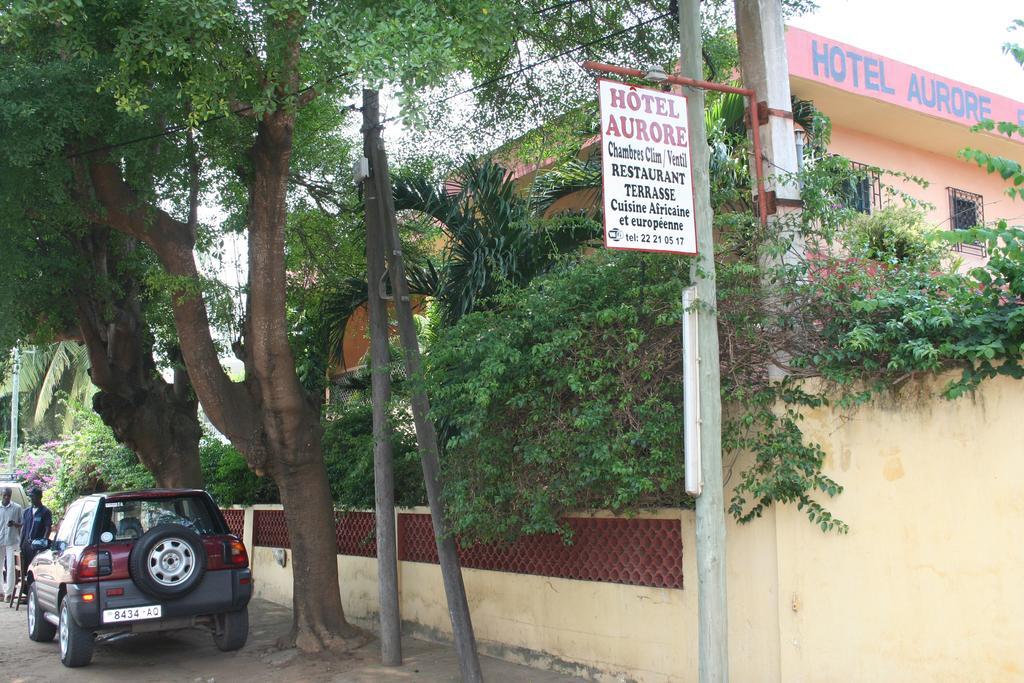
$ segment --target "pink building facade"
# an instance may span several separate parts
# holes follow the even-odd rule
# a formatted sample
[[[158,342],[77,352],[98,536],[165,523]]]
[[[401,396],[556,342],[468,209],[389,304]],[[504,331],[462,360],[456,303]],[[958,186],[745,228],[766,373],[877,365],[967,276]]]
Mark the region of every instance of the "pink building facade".
[[[1006,220],[1012,225],[1024,225],[1024,202],[1006,196],[1007,181],[957,156],[963,148],[979,149],[1024,163],[1024,138],[970,130],[983,119],[1024,124],[1024,103],[815,34],[789,27],[786,34],[791,90],[799,98],[811,101],[832,120],[832,133],[829,150],[856,163],[901,172],[927,181],[927,187],[892,177],[870,178],[858,188],[858,207],[872,213],[893,200],[880,187],[886,183],[929,205],[928,220],[939,229],[956,229]],[[981,254],[965,246],[965,260],[972,261]]]

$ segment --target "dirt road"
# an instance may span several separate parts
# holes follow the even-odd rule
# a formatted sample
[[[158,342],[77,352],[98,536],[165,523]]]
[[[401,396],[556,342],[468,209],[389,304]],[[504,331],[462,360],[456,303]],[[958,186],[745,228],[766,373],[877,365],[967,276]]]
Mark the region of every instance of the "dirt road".
[[[136,683],[162,682],[217,683],[272,681],[276,683],[303,683],[307,682],[360,683],[411,681],[427,683],[443,683],[460,681],[452,648],[407,638],[403,640],[405,665],[397,670],[379,666],[376,640],[347,656],[328,659],[303,657],[292,650],[278,651],[273,644],[290,626],[290,611],[273,603],[255,599],[250,605],[251,631],[246,647],[235,653],[223,653],[216,649],[209,634],[194,629],[167,633],[130,635],[97,645],[92,665],[78,669],[69,669],[60,664],[57,643],[36,643],[28,640],[24,605],[19,612],[0,604],[0,682],[25,683],[68,681],[75,683],[105,683],[114,680]],[[563,683],[580,680],[483,657],[484,672],[488,681],[530,683]]]
[[[116,680],[145,682],[170,681],[262,681],[273,668],[275,681],[333,680],[334,675],[367,663],[363,658],[373,654],[365,649],[352,657],[335,662],[303,662],[292,653],[272,650],[273,643],[287,628],[289,615],[285,609],[264,601],[254,601],[250,607],[251,629],[248,644],[240,652],[222,653],[215,647],[209,634],[196,630],[185,630],[167,633],[130,635],[97,645],[92,665],[79,669],[67,669],[60,664],[57,643],[38,643],[28,640],[24,606],[17,613],[3,604],[0,610],[0,680],[15,682],[55,681],[62,680],[86,683]]]

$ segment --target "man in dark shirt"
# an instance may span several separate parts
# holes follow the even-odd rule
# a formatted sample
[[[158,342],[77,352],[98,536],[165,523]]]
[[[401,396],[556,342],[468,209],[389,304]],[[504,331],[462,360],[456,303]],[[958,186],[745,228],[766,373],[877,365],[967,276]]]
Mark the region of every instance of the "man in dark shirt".
[[[42,502],[42,491],[38,488],[33,488],[30,493],[31,505],[24,510],[22,518],[20,545],[23,575],[27,569],[28,565],[38,550],[32,548],[32,541],[40,539],[48,539],[52,525],[52,513]]]

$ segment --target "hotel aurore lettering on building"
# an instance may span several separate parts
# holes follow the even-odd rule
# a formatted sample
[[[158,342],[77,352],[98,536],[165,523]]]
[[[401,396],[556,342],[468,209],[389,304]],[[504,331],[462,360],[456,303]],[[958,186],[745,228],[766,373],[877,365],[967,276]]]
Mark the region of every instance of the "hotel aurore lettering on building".
[[[886,60],[873,57],[848,48],[812,39],[811,44],[813,74],[840,84],[849,80],[852,87],[887,95],[902,95],[907,102],[916,104],[940,113],[944,113],[975,122],[992,119],[992,97],[978,92],[971,88],[953,84],[922,72],[911,71],[900,94],[886,81]],[[1024,126],[1024,108],[1017,111],[1017,118]]]

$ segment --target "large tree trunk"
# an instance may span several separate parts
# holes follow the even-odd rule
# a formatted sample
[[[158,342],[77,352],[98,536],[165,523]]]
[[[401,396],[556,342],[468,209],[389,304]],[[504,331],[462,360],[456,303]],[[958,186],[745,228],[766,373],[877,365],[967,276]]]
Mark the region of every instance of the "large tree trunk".
[[[170,395],[173,391],[165,382],[163,386],[153,386],[137,393],[138,404],[116,393],[101,390],[93,397],[93,408],[113,431],[116,438],[136,453],[140,461],[153,475],[158,486],[173,488],[202,488],[203,480],[199,455],[199,443],[202,435],[195,400],[182,400]]]
[[[318,441],[312,451],[301,455],[302,464],[284,465],[281,472],[275,467],[274,479],[278,483],[291,542],[293,581],[293,627],[280,643],[284,647],[294,646],[306,652],[357,647],[367,642],[362,632],[347,623],[340,600],[334,509]]]
[[[357,631],[346,622],[338,587],[338,576],[334,510],[322,453],[319,402],[300,385],[288,339],[284,245],[286,202],[294,115],[276,111],[259,123],[257,138],[250,155],[255,170],[249,193],[249,312],[245,327],[245,344],[241,349],[247,375],[259,389],[266,443],[271,453],[269,469],[281,492],[293,555],[293,630],[285,640],[310,653],[360,642]]]
[[[173,385],[161,377],[153,357],[153,342],[138,297],[139,284],[116,265],[120,259],[135,248],[133,242],[114,246],[105,228],[95,225],[90,233],[77,240],[76,247],[91,260],[97,283],[115,277],[117,294],[92,291],[77,292],[76,299],[80,338],[87,347],[91,364],[90,377],[99,390],[93,399],[93,408],[113,431],[116,438],[136,453],[142,463],[154,476],[158,485],[168,487],[201,488],[203,484],[199,455],[199,443],[202,433],[198,417],[198,403],[191,389],[187,372],[175,370]]]

